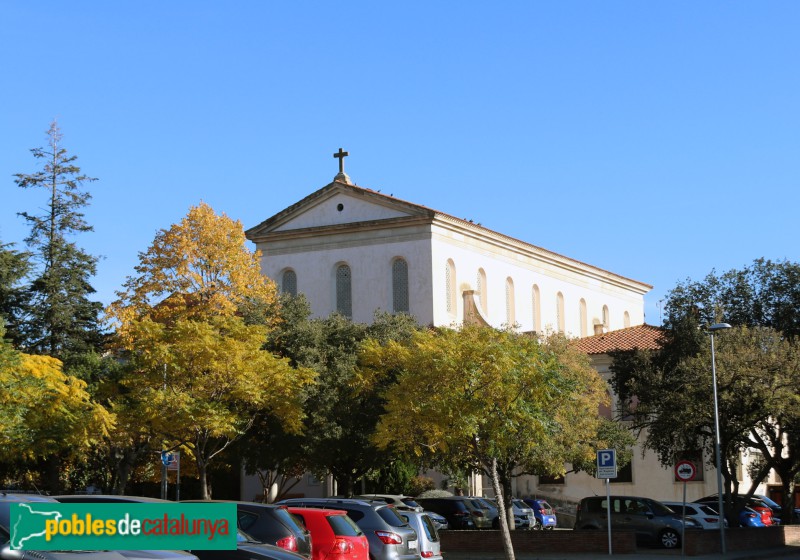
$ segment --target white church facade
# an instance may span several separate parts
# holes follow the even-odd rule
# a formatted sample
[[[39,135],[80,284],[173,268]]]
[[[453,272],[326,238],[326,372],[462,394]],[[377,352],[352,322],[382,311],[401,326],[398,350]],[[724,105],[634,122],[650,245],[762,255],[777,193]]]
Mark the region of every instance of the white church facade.
[[[351,184],[342,172],[331,183],[247,231],[247,236],[262,253],[262,272],[277,282],[282,291],[305,294],[311,304],[313,316],[326,316],[337,310],[357,322],[371,322],[375,311],[409,312],[422,324],[445,326],[476,320],[497,327],[514,324],[520,331],[559,331],[575,337],[593,334],[599,326],[605,331],[641,324],[645,321],[643,297],[652,287],[496,232],[468,221]]]
[[[586,350],[600,374],[609,379],[607,350],[613,350],[619,336],[606,336],[619,331],[623,339],[653,343],[653,328],[644,324],[644,296],[653,286],[555,253],[462,219],[352,184],[341,163],[334,181],[246,231],[247,238],[262,252],[262,272],[277,282],[282,292],[303,293],[310,302],[313,317],[323,317],[338,311],[358,322],[371,322],[376,311],[409,312],[422,324],[448,327],[476,321],[495,327],[513,326],[523,332],[562,332],[571,337],[601,342],[586,344]],[[674,500],[681,487],[670,470],[660,466],[653,455],[635,449],[633,465],[615,485],[614,493]],[[557,503],[570,504],[585,496],[604,492],[604,482],[580,472],[555,481],[539,477],[521,477],[515,481],[518,497],[543,496]],[[311,497],[335,493],[335,487],[307,477],[295,490]],[[715,492],[714,472],[706,472],[691,487],[689,495],[695,499]],[[261,488],[252,480],[243,482],[242,499],[252,499]],[[479,495],[491,486],[478,479],[472,481],[470,491]]]

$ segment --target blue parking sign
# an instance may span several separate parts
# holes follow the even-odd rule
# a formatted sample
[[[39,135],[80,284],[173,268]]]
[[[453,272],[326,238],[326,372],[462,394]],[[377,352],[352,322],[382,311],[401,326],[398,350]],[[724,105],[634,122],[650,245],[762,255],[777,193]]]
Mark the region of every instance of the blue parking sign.
[[[614,449],[597,450],[597,472],[596,477],[602,479],[617,478],[617,471],[616,450]]]

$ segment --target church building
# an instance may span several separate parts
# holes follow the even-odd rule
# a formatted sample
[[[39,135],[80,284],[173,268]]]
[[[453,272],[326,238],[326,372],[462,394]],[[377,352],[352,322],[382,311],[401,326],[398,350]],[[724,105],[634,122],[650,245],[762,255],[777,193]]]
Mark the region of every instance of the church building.
[[[340,149],[334,156],[339,158],[339,172],[332,182],[245,232],[262,254],[262,272],[277,282],[282,292],[303,293],[310,302],[313,316],[322,317],[337,311],[357,322],[371,322],[376,310],[411,313],[422,324],[445,326],[476,322],[496,327],[513,326],[521,331],[559,331],[576,338],[644,323],[644,296],[652,286],[567,257],[439,211],[352,184],[344,170],[343,157],[348,154]]]

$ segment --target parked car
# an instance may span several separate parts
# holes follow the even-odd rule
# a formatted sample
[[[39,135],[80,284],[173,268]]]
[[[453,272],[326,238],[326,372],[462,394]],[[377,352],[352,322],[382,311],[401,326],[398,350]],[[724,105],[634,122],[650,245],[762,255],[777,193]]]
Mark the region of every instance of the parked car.
[[[472,508],[468,508],[463,497],[445,497],[443,498],[417,498],[417,502],[423,507],[426,512],[433,512],[445,518],[450,529],[477,529],[472,514]]]
[[[300,519],[305,527],[311,533],[312,547],[312,560],[369,560],[369,547],[366,535],[347,515],[346,511],[329,509],[289,507],[289,512],[294,516]]]
[[[679,515],[684,515],[688,518],[692,518],[704,529],[720,529],[720,517],[717,511],[713,509],[710,505],[699,503],[688,503],[684,506],[683,502],[663,501],[661,502]]]
[[[241,530],[237,530],[237,547],[236,551],[226,550],[194,550],[186,551],[202,560],[307,560],[309,558],[270,544],[262,543]],[[147,497],[92,494],[72,495],[56,496],[57,501],[65,503],[174,503],[170,501]]]
[[[637,541],[644,542],[657,543],[666,549],[679,547],[681,534],[684,528],[684,523],[679,515],[663,504],[651,498],[627,496],[611,496],[611,528],[632,530],[636,532]],[[606,496],[594,496],[582,499],[577,508],[575,529],[584,530],[604,530],[608,525],[607,509],[608,503]],[[688,517],[685,521],[685,529],[700,529],[699,524]]]
[[[535,524],[533,528],[536,530],[542,530],[540,529],[551,530],[557,526],[557,518],[555,511],[549,503],[541,499],[536,499],[528,498],[523,500],[533,511],[535,519]]]
[[[512,511],[514,519],[515,529],[518,530],[526,530],[531,528],[530,520],[527,513],[523,512],[520,508],[512,504]],[[496,499],[488,499],[482,499],[491,505],[492,508],[490,512],[493,520],[492,527],[494,529],[499,529],[500,527],[498,503]]]
[[[532,530],[536,528],[536,518],[533,509],[521,499],[513,498],[512,503],[513,511],[516,518],[518,515],[523,522],[521,528]]]
[[[782,506],[767,496],[766,495],[754,494],[753,497],[758,498],[765,502],[773,511],[773,518],[778,519],[782,519]],[[793,510],[793,521],[796,523],[800,523],[800,508],[795,507]]]
[[[740,527],[766,527],[762,520],[762,514],[759,512],[749,507],[743,507],[738,515],[738,519]]]
[[[399,510],[421,511],[424,509],[410,497],[402,495],[384,494],[364,494],[355,496],[352,498],[369,500],[382,501],[392,505]]]
[[[735,498],[734,502],[741,515],[741,507],[748,507],[756,511],[760,514],[761,523],[765,526],[769,526],[780,523],[779,518],[773,518],[773,511],[764,501],[753,496],[747,499],[746,495],[738,494]],[[718,508],[718,493],[695,500],[695,503],[705,503]],[[739,522],[742,523],[743,519],[739,514]],[[753,526],[749,524],[745,526]]]
[[[468,498],[467,507],[473,506],[473,517],[477,508],[484,513],[478,517],[481,518],[475,520],[477,528],[487,528],[487,525],[493,529],[499,528],[499,513],[496,501],[486,498],[472,496]]]
[[[115,551],[20,551],[11,549],[10,534],[11,529],[10,508],[11,504],[20,503],[37,503],[44,502],[51,503],[57,501],[38,495],[16,494],[4,493],[0,495],[0,558],[4,559],[33,560],[127,560],[124,556]]]
[[[435,527],[438,531],[449,529],[449,525],[447,519],[443,516],[438,513],[432,511],[426,510],[422,511],[427,514],[432,521]]]
[[[432,511],[441,515],[447,520],[450,529],[477,529],[470,508],[468,508],[463,497],[455,497],[427,498],[417,498],[417,502],[427,511]]]
[[[270,544],[301,555],[310,558],[312,554],[312,545],[310,533],[298,524],[285,507],[272,504],[238,501],[230,502],[211,501],[219,503],[235,503],[237,507],[237,527],[259,542]],[[185,503],[198,503],[200,500],[186,500]]]
[[[294,498],[284,500],[278,503],[290,507],[310,507],[343,510],[359,527],[366,535],[369,545],[370,556],[375,560],[415,560],[419,559],[418,550],[418,542],[416,533],[398,513],[394,507],[384,502],[353,499],[325,498]]]
[[[409,524],[414,529],[418,536],[419,549],[419,554],[421,559],[443,560],[440,541],[438,533],[433,523],[428,515],[424,512],[408,511],[401,510],[399,513]]]

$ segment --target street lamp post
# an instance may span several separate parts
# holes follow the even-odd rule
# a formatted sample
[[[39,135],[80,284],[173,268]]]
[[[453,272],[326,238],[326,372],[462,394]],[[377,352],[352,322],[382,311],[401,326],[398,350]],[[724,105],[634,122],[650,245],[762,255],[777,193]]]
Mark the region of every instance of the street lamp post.
[[[718,396],[717,385],[715,360],[714,337],[714,331],[731,328],[731,325],[726,323],[716,323],[709,327],[711,343],[712,376],[714,409],[715,433],[715,446],[718,494],[718,505],[720,520],[721,553],[725,556],[726,550],[724,527],[725,519],[723,501],[723,490],[721,464],[721,442],[720,437],[719,414]]]

